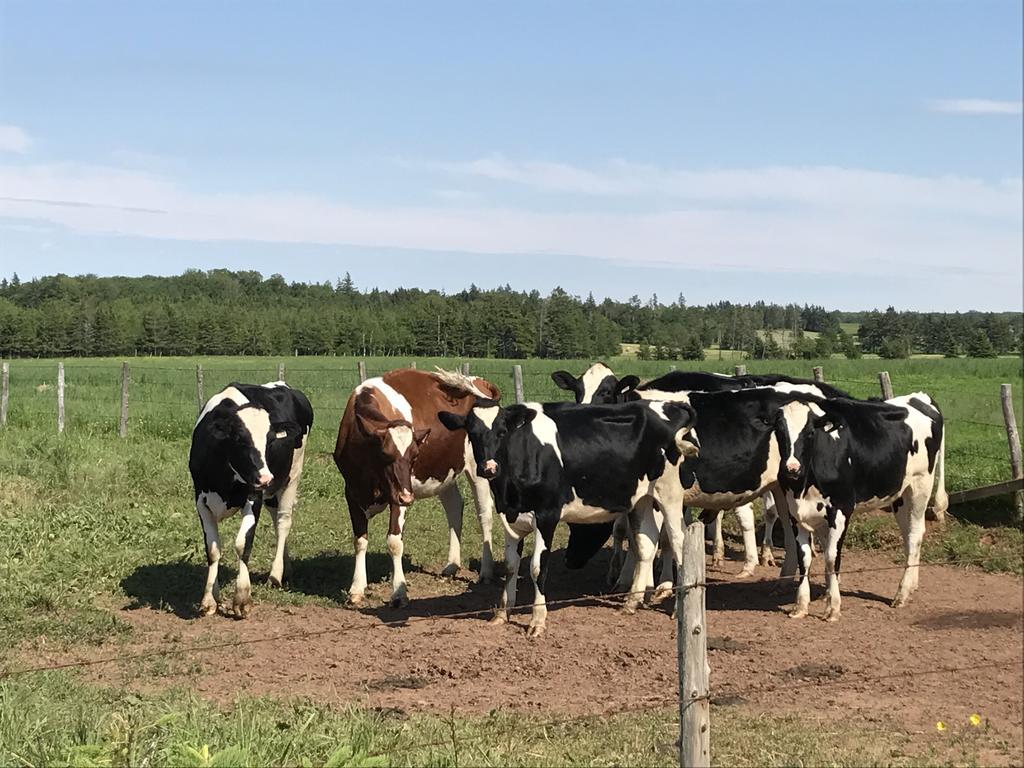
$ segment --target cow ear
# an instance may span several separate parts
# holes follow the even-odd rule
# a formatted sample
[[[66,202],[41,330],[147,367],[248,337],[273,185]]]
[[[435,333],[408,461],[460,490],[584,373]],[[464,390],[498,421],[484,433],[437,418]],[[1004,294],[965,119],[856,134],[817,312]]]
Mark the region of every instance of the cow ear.
[[[467,417],[463,415],[451,412],[443,411],[437,414],[439,422],[449,430],[454,431],[466,428]]]
[[[303,436],[303,430],[295,421],[285,421],[283,422],[276,422],[271,424],[271,439],[289,441],[294,449],[301,447]]]
[[[555,385],[561,389],[578,394],[581,392],[581,381],[566,371],[562,370],[551,373],[551,378]]]
[[[233,419],[225,416],[218,416],[211,420],[209,424],[209,434],[216,440],[225,440],[231,437],[234,431],[233,426]]]
[[[628,392],[636,389],[640,382],[639,377],[632,375],[628,375],[619,380],[615,390],[616,394],[620,396]]]
[[[431,430],[432,429],[428,428],[414,431],[413,436],[414,440],[417,445],[422,445],[426,441],[430,434]]]
[[[380,436],[381,431],[386,431],[389,421],[380,410],[373,398],[369,389],[361,391],[356,399],[354,409],[355,419],[361,432],[368,436]]]
[[[510,418],[509,430],[517,429],[532,422],[538,413],[531,408],[522,408]]]

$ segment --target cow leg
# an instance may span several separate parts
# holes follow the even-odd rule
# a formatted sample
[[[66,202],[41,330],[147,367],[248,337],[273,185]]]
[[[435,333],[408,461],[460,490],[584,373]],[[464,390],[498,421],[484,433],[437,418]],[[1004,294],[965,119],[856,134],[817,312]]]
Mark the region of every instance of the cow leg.
[[[479,581],[483,583],[492,581],[494,577],[494,568],[492,550],[492,528],[494,509],[494,503],[488,481],[467,472],[468,477],[474,498],[477,516],[481,532],[482,544]]]
[[[795,534],[794,522],[789,510],[789,499],[781,497],[782,505],[780,505],[780,497],[776,496],[776,501],[783,530],[785,545],[785,558],[781,568],[780,577],[794,577],[797,573],[799,556]]]
[[[233,600],[233,612],[237,618],[246,618],[251,611],[251,583],[248,568],[248,561],[251,555],[256,525],[258,521],[262,504],[261,498],[254,501],[247,501],[242,511],[241,522],[235,541],[235,549],[238,556],[238,572]]]
[[[737,578],[745,578],[753,575],[758,564],[758,554],[756,539],[753,507],[750,503],[739,506],[735,510],[741,527],[744,545],[745,563]]]
[[[509,524],[503,515],[502,519],[505,535],[505,560],[507,573],[505,586],[499,606],[490,624],[502,624],[508,622],[508,612],[514,608],[516,603],[517,584],[519,573],[519,566],[524,544],[524,536],[529,532],[521,525]],[[533,525],[531,520],[529,531],[533,531]],[[523,520],[523,516],[519,516],[517,523]]]
[[[713,524],[714,532],[714,544],[711,567],[721,566],[724,562],[725,556],[724,540],[722,532],[723,510],[718,510],[714,515],[714,520]]]
[[[773,539],[774,527],[779,518],[778,508],[773,495],[771,492],[767,492],[762,495],[762,499],[764,510],[764,536],[761,551],[761,563],[765,566],[776,566],[772,545]]]
[[[660,517],[659,545],[661,562],[659,578],[651,598],[651,604],[659,603],[671,596],[675,582],[674,566],[676,563],[673,539],[671,533],[668,518],[656,510],[655,514],[656,520]]]
[[[346,495],[353,531],[354,561],[354,572],[348,596],[348,603],[357,606],[364,603],[367,583],[366,555],[368,547],[368,518],[366,513],[352,497]]]
[[[531,638],[539,637],[545,630],[547,612],[545,594],[547,574],[555,527],[558,519],[558,513],[545,515],[536,514],[536,521],[534,544],[531,566],[531,572],[535,589],[534,600],[531,621],[526,635]]]
[[[612,535],[612,553],[606,578],[607,584],[611,586],[618,586],[625,563],[626,557],[624,542],[628,534],[627,519],[623,516],[619,516],[613,524]]]
[[[218,521],[213,513],[202,499],[196,499],[196,508],[202,526],[204,537],[204,547],[207,555],[208,571],[204,593],[200,607],[200,614],[205,616],[214,614],[217,610],[219,598],[218,571],[221,550],[220,546]]]
[[[683,541],[684,531],[682,513],[682,489],[660,485],[657,488],[660,511],[655,511],[655,518],[660,517],[660,542],[662,553],[662,564],[660,580],[651,598],[652,603],[659,603],[672,596],[681,570],[683,553]]]
[[[792,618],[800,618],[807,615],[810,601],[809,570],[811,559],[810,534],[804,527],[792,521],[793,534],[797,542],[799,556],[797,560],[800,578],[795,606],[788,616]]]
[[[456,483],[452,483],[440,492],[440,499],[445,511],[449,530],[449,548],[447,562],[442,572],[442,576],[451,577],[455,575],[461,567],[461,537],[463,517],[463,499]]]
[[[839,620],[841,612],[841,601],[839,571],[841,558],[841,550],[847,527],[848,518],[841,509],[833,509],[829,515],[827,532],[825,540],[825,568],[827,588],[827,597],[825,619],[830,622],[835,622]]]
[[[643,604],[647,587],[653,584],[653,561],[656,553],[659,533],[654,514],[653,499],[648,495],[639,500],[629,514],[632,537],[630,541],[630,548],[635,554],[635,563],[632,584],[623,607],[624,612],[632,614]]]
[[[276,543],[275,555],[269,575],[269,582],[275,586],[281,586],[284,581],[286,569],[290,571],[290,561],[287,545],[287,541],[292,523],[292,512],[297,500],[299,482],[304,462],[305,437],[302,445],[293,451],[289,482],[272,500],[266,500],[270,510],[275,529]]]
[[[930,486],[926,488],[907,488],[898,502],[899,506],[896,515],[903,535],[906,557],[906,567],[895,597],[892,603],[892,607],[900,607],[906,604],[918,586],[919,578],[921,548],[925,529],[925,515],[931,490]]]
[[[622,541],[629,541],[629,546],[625,547],[620,543],[623,553],[620,566],[615,574],[615,582],[612,588],[614,592],[626,592],[631,589],[633,576],[637,564],[636,553],[633,543],[633,535],[629,515],[620,515],[613,526],[613,532],[617,530],[621,531]],[[613,576],[610,570],[609,577]]]
[[[389,531],[387,539],[387,547],[392,560],[392,592],[389,602],[390,607],[395,608],[404,606],[408,604],[407,589],[402,561],[404,546],[402,535],[407,507],[393,504],[390,508],[390,514]]]

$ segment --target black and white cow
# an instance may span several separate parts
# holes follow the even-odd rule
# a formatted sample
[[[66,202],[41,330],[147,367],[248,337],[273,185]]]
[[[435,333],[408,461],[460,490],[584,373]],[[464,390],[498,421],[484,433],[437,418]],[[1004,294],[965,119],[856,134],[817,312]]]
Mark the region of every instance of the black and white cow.
[[[940,519],[949,505],[944,483],[944,427],[942,415],[933,399],[920,392],[883,401],[860,401],[842,398],[820,401],[811,405],[813,415],[801,423],[790,423],[790,450],[784,457],[785,469],[780,472],[780,483],[786,497],[799,550],[800,580],[795,607],[790,615],[797,618],[807,615],[810,597],[808,574],[811,554],[807,535],[815,529],[825,551],[825,566],[828,589],[825,619],[836,622],[840,616],[839,575],[843,540],[853,513],[891,505],[900,526],[906,551],[906,567],[892,606],[903,606],[917,588],[921,545],[925,527],[925,513],[935,485],[935,513]]]
[[[625,400],[646,399],[669,401],[685,400],[689,393],[734,391],[759,387],[771,387],[782,393],[798,392],[821,397],[849,397],[845,392],[822,382],[779,375],[752,375],[736,376],[700,371],[672,371],[643,385],[635,375],[619,379],[604,363],[596,363],[578,378],[562,370],[551,375],[558,387],[573,392],[579,402],[620,402]],[[573,528],[566,554],[566,563],[571,567],[581,567],[603,544],[608,534],[602,538],[600,530],[586,530]],[[738,577],[752,576],[758,562],[752,503],[747,502],[735,508],[744,539],[745,563]],[[765,511],[765,534],[760,555],[762,564],[775,565],[771,545],[774,527],[778,517],[778,508],[772,492],[761,493]],[[625,555],[622,544],[627,534],[624,520],[619,520],[611,531],[613,538],[612,556],[609,566],[609,581],[624,586],[620,572],[629,573],[629,568],[621,569]],[[728,507],[717,506],[709,509],[715,512],[713,565],[724,561],[724,541],[722,537],[721,516]],[[705,462],[718,462],[718,452],[704,456]],[[788,526],[784,529],[787,539],[787,548],[792,549]],[[791,559],[786,570],[796,572]],[[707,425],[701,425],[701,433],[707,435]],[[703,506],[688,499],[687,503],[697,507]]]
[[[263,503],[267,504],[275,524],[277,543],[275,558],[269,576],[271,583],[279,586],[283,582],[287,551],[287,539],[303,466],[305,442],[313,422],[313,411],[305,395],[280,381],[261,385],[233,383],[209,399],[199,416],[193,432],[189,464],[195,491],[195,504],[202,525],[208,564],[207,579],[200,612],[206,616],[216,612],[219,598],[218,565],[221,554],[219,523],[241,509],[242,520],[235,542],[239,563],[233,605],[234,614],[242,619],[250,613],[251,587],[247,564],[251,551],[255,529]]]
[[[652,567],[659,535],[655,506],[664,513],[664,527],[672,556],[679,562],[682,556],[682,488],[678,468],[684,455],[696,455],[696,445],[685,437],[693,422],[693,410],[686,405],[654,402],[598,406],[563,403],[524,403],[501,408],[483,401],[466,416],[444,412],[438,417],[449,430],[465,429],[471,442],[478,473],[489,479],[497,511],[502,515],[506,534],[505,556],[509,575],[495,622],[507,622],[507,613],[515,604],[518,567],[524,536],[536,532],[531,572],[536,590],[528,636],[541,635],[546,622],[545,587],[549,556],[556,526],[561,521],[597,525],[627,514],[631,518],[636,561],[631,592],[625,606],[627,611],[635,611],[653,580]]]

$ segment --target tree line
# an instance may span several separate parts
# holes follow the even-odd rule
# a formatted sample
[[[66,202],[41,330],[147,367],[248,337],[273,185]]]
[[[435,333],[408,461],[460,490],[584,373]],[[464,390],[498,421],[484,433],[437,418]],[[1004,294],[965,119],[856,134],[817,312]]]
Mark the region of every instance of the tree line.
[[[1020,350],[1021,316],[1016,313],[924,313],[895,311],[841,312],[814,305],[721,302],[705,306],[688,306],[683,295],[666,304],[655,295],[643,302],[637,295],[625,301],[576,297],[557,287],[548,296],[504,287],[486,290],[473,286],[454,294],[411,288],[359,290],[348,274],[333,283],[287,282],[279,275],[220,270],[190,270],[176,277],[112,277],[55,275],[22,282],[17,275],[0,280],[0,357],[164,355],[314,355],[596,358],[617,355],[623,342],[636,344],[638,357],[665,359],[702,359],[709,348],[740,350],[755,358],[858,356],[864,352],[899,358],[917,352],[987,356]],[[844,330],[843,324],[860,324],[855,334]]]

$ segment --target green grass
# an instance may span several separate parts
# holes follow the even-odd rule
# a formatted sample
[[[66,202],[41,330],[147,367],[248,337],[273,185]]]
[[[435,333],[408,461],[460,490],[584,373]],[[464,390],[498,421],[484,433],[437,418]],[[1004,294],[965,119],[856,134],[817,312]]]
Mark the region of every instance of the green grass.
[[[138,766],[142,765],[221,766],[237,765],[436,766],[591,766],[677,766],[678,711],[673,708],[578,718],[527,715],[498,710],[474,718],[326,706],[304,699],[240,698],[221,709],[181,689],[153,695],[137,695],[79,683],[65,673],[46,674],[0,682],[0,765]],[[973,764],[981,747],[994,747],[964,726],[959,733],[913,741],[911,736],[889,723],[832,723],[801,717],[746,714],[732,707],[714,707],[711,749],[716,764],[773,766],[806,765],[848,766]]]
[[[120,363],[112,360],[67,361],[67,432],[56,436],[54,391],[55,361],[12,361],[10,423],[0,434],[0,616],[5,642],[0,644],[0,668],[15,666],[22,650],[66,648],[126,638],[131,631],[114,610],[124,604],[148,605],[190,616],[200,599],[205,563],[187,467],[188,444],[196,410],[195,359],[133,359],[128,439],[116,437]],[[139,698],[84,685],[65,675],[43,675],[0,682],[0,763],[198,764],[204,743],[216,755],[259,764],[327,762],[339,744],[368,752],[385,751],[389,764],[456,764],[449,723],[437,716],[388,717],[376,713],[262,699],[223,711],[176,692]],[[339,605],[352,574],[350,529],[341,480],[329,456],[346,397],[357,382],[356,360],[335,358],[285,359],[287,381],[309,393],[317,414],[290,543],[295,565],[290,591],[268,589],[259,576],[270,563],[273,540],[267,520],[256,539],[254,597],[258,603]],[[1010,475],[997,388],[1005,380],[1022,392],[1019,360],[825,361],[826,378],[860,396],[877,393],[876,370],[887,367],[897,392],[925,389],[936,396],[948,417],[947,484],[950,490],[999,481]],[[673,764],[671,713],[630,715],[560,726],[542,740],[497,739],[495,722],[526,728],[531,719],[502,713],[490,718],[458,718],[453,727],[466,737],[458,758],[463,764]],[[755,764],[854,764],[946,760],[907,746],[895,730],[858,743],[836,728],[773,717],[750,719],[727,707],[715,710],[716,761]],[[956,518],[939,534],[933,529],[925,539],[925,560],[979,559],[987,570],[1021,573],[1023,540],[1007,496],[953,509]],[[441,569],[448,549],[443,512],[435,499],[416,503],[407,522],[407,559],[428,569]],[[206,396],[233,380],[263,381],[276,378],[277,359],[203,359]],[[891,517],[863,517],[852,524],[847,545],[899,553],[900,541]],[[523,360],[525,391],[530,399],[564,399],[548,376],[560,367],[580,374],[586,362]],[[370,582],[383,598],[390,564],[383,555],[386,520],[380,515],[371,522]],[[471,360],[472,371],[493,380],[512,399],[511,361]],[[812,362],[745,361],[749,371],[809,375]],[[650,377],[668,370],[667,362],[608,360],[616,371]],[[480,553],[479,531],[468,509],[463,540],[464,567]],[[730,372],[732,363],[710,360],[676,365]],[[408,361],[367,360],[370,376]],[[436,735],[443,745],[418,750],[411,744]],[[234,576],[232,551],[220,576],[225,585]],[[418,360],[420,369],[463,362]],[[224,524],[225,541],[232,539],[237,519]],[[415,598],[417,573],[412,572],[409,585]]]

